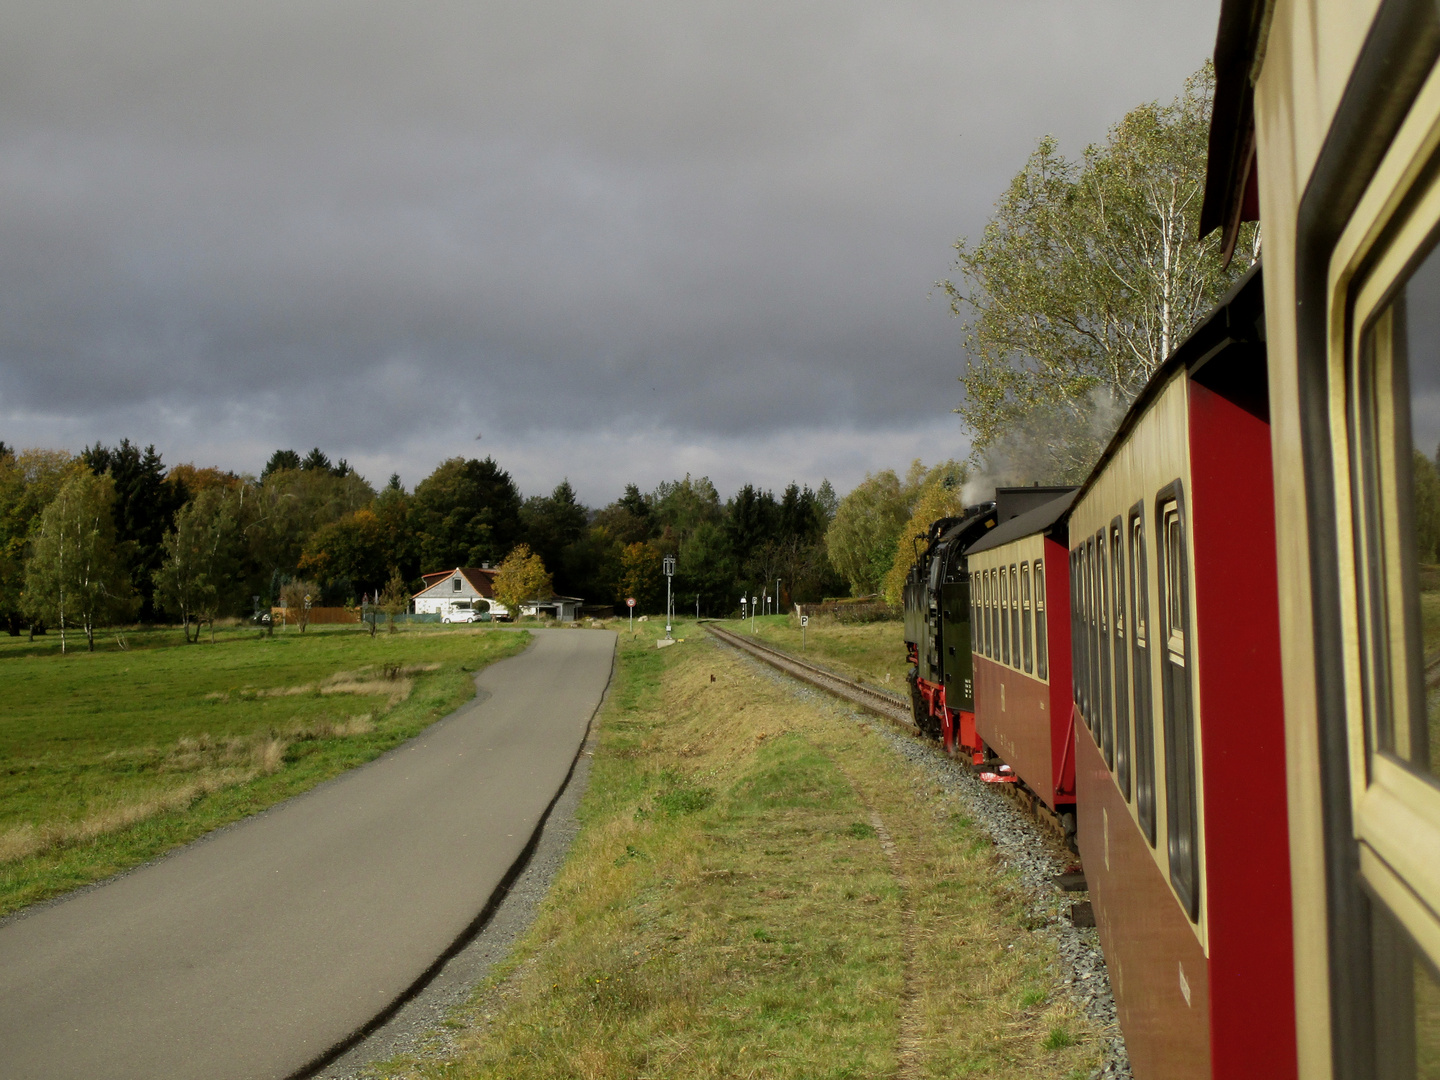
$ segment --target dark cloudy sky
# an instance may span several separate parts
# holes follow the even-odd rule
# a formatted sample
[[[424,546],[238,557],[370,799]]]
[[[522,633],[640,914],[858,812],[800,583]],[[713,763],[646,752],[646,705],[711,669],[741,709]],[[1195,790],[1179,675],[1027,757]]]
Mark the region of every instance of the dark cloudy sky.
[[[1219,1],[833,0],[406,2],[402,0],[12,0],[0,7],[0,438],[13,445],[79,447],[94,440],[155,442],[169,464],[188,460],[255,472],[276,446],[321,447],[380,482],[396,470],[410,487],[446,456],[492,453],[533,494],[569,476],[590,504],[687,472],[710,475],[725,494],[748,479],[774,486],[829,477],[843,493],[868,471],[966,452],[956,417],[959,328],[931,284],[947,274],[954,237],[977,232],[1039,136],[1052,131],[1073,154],[1140,101],[1172,97],[1212,48]]]

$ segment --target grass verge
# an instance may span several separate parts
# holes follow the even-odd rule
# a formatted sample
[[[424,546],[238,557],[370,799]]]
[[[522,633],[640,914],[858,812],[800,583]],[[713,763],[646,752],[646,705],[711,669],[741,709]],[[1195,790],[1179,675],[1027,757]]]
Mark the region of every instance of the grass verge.
[[[376,1076],[412,1078],[862,1077],[903,1076],[1065,1077],[1087,1075],[1101,1055],[1096,1030],[1055,988],[1054,942],[1029,922],[1024,901],[977,827],[937,800],[920,773],[897,757],[882,737],[841,707],[775,678],[686,625],[679,645],[656,651],[648,633],[622,640],[617,677],[604,710],[579,836],[530,933],[453,1020],[444,1047],[375,1066]]]
[[[277,803],[385,752],[474,696],[473,672],[525,647],[528,634],[446,627],[370,636],[355,627],[313,627],[304,635],[292,632],[265,639],[253,631],[221,631],[218,644],[179,645],[179,632],[127,633],[127,647],[66,654],[17,641],[0,650],[0,675],[7,697],[0,732],[0,915],[138,865],[211,830]]]
[[[907,696],[906,678],[909,666],[906,657],[903,622],[897,619],[858,624],[842,624],[830,616],[812,616],[808,627],[802,628],[796,615],[782,615],[758,617],[753,623],[757,638],[785,651],[831,668],[839,673]],[[724,626],[737,632],[750,632],[753,620],[746,620],[744,624],[727,622]]]

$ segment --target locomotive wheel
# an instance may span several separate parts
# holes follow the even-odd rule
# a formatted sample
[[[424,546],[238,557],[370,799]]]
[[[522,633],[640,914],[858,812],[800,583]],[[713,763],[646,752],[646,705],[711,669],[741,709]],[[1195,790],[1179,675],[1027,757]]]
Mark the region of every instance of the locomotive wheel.
[[[907,676],[907,681],[910,687],[912,704],[912,713],[915,724],[920,731],[928,733],[927,723],[928,717],[925,701],[920,692],[918,685],[918,670],[912,667]]]

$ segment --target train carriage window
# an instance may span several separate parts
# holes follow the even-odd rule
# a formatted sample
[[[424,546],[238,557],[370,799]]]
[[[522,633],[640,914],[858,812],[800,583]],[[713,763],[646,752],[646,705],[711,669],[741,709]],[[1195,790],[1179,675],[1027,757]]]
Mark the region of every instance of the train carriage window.
[[[1171,884],[1192,921],[1199,919],[1199,850],[1195,744],[1190,677],[1188,565],[1185,525],[1180,483],[1174,483],[1156,500],[1161,563],[1160,577],[1162,628],[1162,697],[1165,732],[1167,847]]]
[[[978,576],[981,592],[981,617],[980,622],[981,652],[987,659],[990,655],[989,616],[989,583],[987,570],[980,570]]]
[[[1097,669],[1099,708],[1103,755],[1107,766],[1114,768],[1114,745],[1111,678],[1110,601],[1110,573],[1107,538],[1103,532],[1095,539],[1096,563],[1096,607]]]
[[[1128,579],[1129,583],[1134,734],[1135,738],[1135,803],[1141,829],[1152,848],[1156,842],[1156,806],[1154,736],[1149,645],[1149,596],[1143,504],[1138,504],[1130,511]]]
[[[1129,802],[1132,792],[1131,783],[1129,697],[1130,690],[1127,670],[1126,637],[1127,615],[1125,577],[1124,536],[1119,517],[1115,517],[1110,528],[1110,571],[1112,586],[1112,647],[1114,699],[1115,751],[1115,769],[1117,782],[1125,799]]]
[[[1072,682],[1072,696],[1083,717],[1088,715],[1084,701],[1082,681],[1080,675],[1082,667],[1081,638],[1079,616],[1080,611],[1079,596],[1079,549],[1069,552],[1070,622],[1070,634]]]
[[[1359,646],[1347,659],[1357,662],[1350,706],[1352,745],[1364,754],[1352,763],[1354,818],[1361,875],[1370,895],[1377,1080],[1440,1078],[1440,864],[1431,853],[1440,850],[1440,459],[1440,246],[1440,192],[1429,135],[1437,116],[1433,101],[1414,117],[1427,134],[1407,146],[1409,176],[1425,177],[1415,192],[1393,190],[1394,173],[1377,172],[1378,189],[1366,195],[1347,235],[1381,238],[1379,249],[1357,248],[1348,263],[1359,270],[1353,292],[1336,300],[1354,316],[1345,352],[1335,357],[1346,365],[1344,429],[1332,432],[1348,452],[1354,568],[1346,605]]]
[[[1420,450],[1440,440],[1440,256],[1432,251],[1371,325],[1363,338],[1357,432],[1361,449],[1356,464],[1363,545],[1376,555],[1363,561],[1360,585],[1370,608],[1363,632],[1367,640],[1368,707],[1372,740],[1380,751],[1433,780],[1440,776],[1440,617],[1440,558],[1440,477],[1436,462]]]
[[[1048,680],[1048,649],[1045,598],[1045,581],[1043,560],[1035,560],[1034,568],[1035,612],[1036,672],[1039,678]]]
[[[986,597],[986,657],[993,659],[997,658],[997,652],[994,629],[995,625],[996,586],[993,570],[986,570],[985,575]]]
[[[1023,662],[1024,670],[1028,673],[1033,673],[1033,614],[1031,580],[1031,572],[1029,563],[1021,563],[1020,570]]]
[[[1001,662],[1007,665],[1010,663],[1010,642],[1008,608],[1010,600],[1008,582],[1008,576],[1002,566],[997,572],[998,576],[1000,602],[999,609]]]
[[[978,626],[979,654],[983,656],[988,656],[988,591],[985,571],[981,570],[976,572],[979,614]]]
[[[1088,630],[1089,608],[1089,590],[1088,586],[1089,562],[1087,547],[1083,545],[1079,548],[1078,605],[1078,637],[1080,641],[1081,663],[1077,669],[1082,683],[1084,707],[1087,724],[1093,734],[1096,723],[1090,671],[1091,641]]]
[[[1104,756],[1104,723],[1100,709],[1100,652],[1094,629],[1094,536],[1084,541],[1084,648],[1086,652],[1086,669],[1083,676],[1086,681],[1086,696],[1093,714],[1090,727],[1100,747],[1100,755]]]
[[[1011,641],[1011,659],[1016,668],[1020,668],[1020,574],[1012,562],[1009,566],[1009,641]]]

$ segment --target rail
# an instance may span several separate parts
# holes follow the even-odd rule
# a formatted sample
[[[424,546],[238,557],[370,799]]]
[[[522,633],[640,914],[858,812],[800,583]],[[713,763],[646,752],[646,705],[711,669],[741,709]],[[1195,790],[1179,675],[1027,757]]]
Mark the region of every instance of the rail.
[[[911,705],[898,695],[848,679],[825,668],[707,622],[704,628],[721,641],[750,654],[781,671],[809,684],[909,728],[915,727]]]

